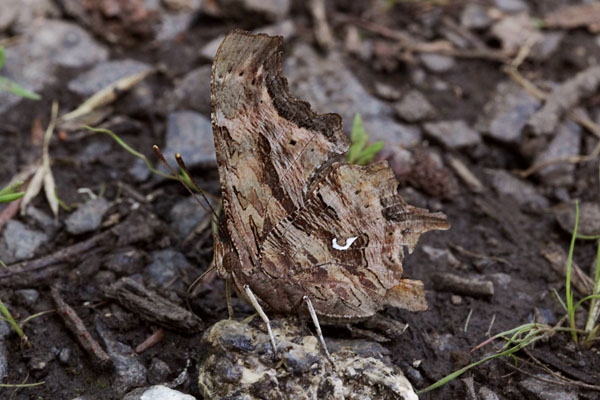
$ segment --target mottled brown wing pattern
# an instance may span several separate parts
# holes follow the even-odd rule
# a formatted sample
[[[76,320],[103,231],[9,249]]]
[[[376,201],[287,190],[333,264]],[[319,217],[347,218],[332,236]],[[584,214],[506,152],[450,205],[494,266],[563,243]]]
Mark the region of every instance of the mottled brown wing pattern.
[[[295,304],[304,293],[310,296],[319,314],[334,318],[363,318],[372,315],[385,304],[422,311],[426,306],[421,282],[401,279],[405,245],[411,252],[422,233],[435,229],[445,229],[449,227],[444,215],[407,205],[397,193],[398,182],[387,162],[380,162],[364,167],[340,163],[333,165],[308,195],[304,206],[277,226],[267,238],[261,252],[262,267],[269,276],[279,279],[285,276],[296,283],[297,294],[288,290],[285,294],[295,296],[280,305]]]
[[[404,247],[412,251],[420,235],[428,230],[449,228],[445,215],[407,205],[397,193],[398,182],[386,161],[364,167],[346,164],[340,160],[348,148],[348,140],[343,133],[339,116],[331,114],[319,115],[312,112],[308,104],[291,97],[281,70],[280,38],[234,30],[225,38],[218,51],[213,65],[211,95],[212,119],[223,200],[223,230],[215,235],[215,259],[219,275],[232,281],[242,295],[246,284],[264,306],[281,313],[295,312],[305,295],[311,299],[319,316],[347,319],[368,317],[387,304],[418,311],[426,308],[422,282],[401,278]]]
[[[342,131],[340,117],[332,114],[318,115],[312,112],[308,104],[294,99],[290,94],[281,70],[280,38],[235,31],[227,36],[219,48],[213,65],[211,94],[212,120],[222,194],[226,229],[230,240],[221,251],[226,253],[233,246],[238,255],[240,267],[248,273],[258,266],[260,246],[273,227],[295,210],[302,207],[307,186],[323,165],[348,151],[348,141]]]

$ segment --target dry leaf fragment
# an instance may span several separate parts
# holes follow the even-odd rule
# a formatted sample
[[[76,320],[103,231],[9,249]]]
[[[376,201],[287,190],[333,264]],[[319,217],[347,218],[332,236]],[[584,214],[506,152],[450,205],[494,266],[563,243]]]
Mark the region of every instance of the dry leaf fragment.
[[[546,27],[551,28],[571,29],[581,27],[587,27],[590,32],[600,32],[600,3],[598,2],[588,4],[574,5],[564,7],[556,11],[551,13],[543,20]]]
[[[154,71],[152,70],[148,70],[124,77],[98,91],[86,100],[76,109],[64,115],[60,119],[60,123],[72,120],[78,118],[91,112],[98,108],[111,103],[116,100],[119,94],[130,89],[140,82],[146,77]]]
[[[55,183],[50,165],[49,148],[50,139],[54,130],[58,113],[58,104],[55,100],[52,105],[51,120],[45,132],[43,140],[42,158],[40,166],[36,169],[23,198],[21,204],[21,215],[25,214],[26,207],[39,192],[43,184],[47,200],[55,217],[58,215],[59,204],[55,194]]]

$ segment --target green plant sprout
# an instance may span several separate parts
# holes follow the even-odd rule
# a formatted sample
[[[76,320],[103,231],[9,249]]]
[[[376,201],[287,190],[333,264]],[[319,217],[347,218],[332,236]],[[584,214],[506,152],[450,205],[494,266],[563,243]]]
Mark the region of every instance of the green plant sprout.
[[[364,128],[361,116],[358,112],[354,118],[351,135],[351,144],[347,153],[346,160],[348,163],[360,165],[365,165],[372,161],[376,153],[380,151],[384,146],[384,142],[380,141],[367,145],[368,139],[368,135]]]
[[[18,188],[24,183],[20,181],[16,181],[1,189],[0,190],[0,203],[10,202],[18,199],[24,196],[24,192],[17,192]]]
[[[13,201],[18,199],[24,196],[24,192],[17,192],[18,188],[24,183],[20,181],[16,181],[1,189],[0,190],[0,203],[4,203]],[[0,259],[0,267],[7,268],[6,264]]]
[[[24,88],[24,87],[9,79],[4,77],[0,77],[0,91],[4,91],[9,92],[22,97],[34,100],[40,100],[41,96]],[[0,46],[0,70],[4,64],[5,58],[5,50],[3,46]]]
[[[542,339],[549,337],[557,332],[569,332],[574,342],[578,345],[578,333],[586,334],[586,339],[580,343],[585,348],[589,348],[598,338],[600,324],[597,324],[600,313],[600,259],[600,239],[596,236],[584,238],[587,239],[592,238],[598,240],[598,246],[592,294],[585,297],[574,304],[574,294],[571,289],[571,283],[572,263],[575,244],[575,239],[582,238],[576,234],[579,224],[579,205],[576,201],[575,222],[567,262],[567,269],[565,281],[566,303],[562,301],[559,295],[555,292],[558,300],[567,313],[554,327],[538,323],[529,323],[495,335],[474,348],[476,350],[498,339],[503,339],[507,341],[497,353],[489,355],[450,374],[416,393],[421,394],[438,388],[458,377],[470,369],[493,359],[512,355],[522,349]],[[584,330],[578,329],[575,322],[575,312],[581,305],[590,300],[590,309]],[[561,326],[566,319],[569,324],[568,328]]]
[[[199,190],[186,173],[180,170],[178,175],[173,175],[162,172],[153,167],[151,163],[145,155],[135,150],[131,147],[117,135],[113,132],[107,129],[99,128],[95,128],[85,125],[84,128],[97,133],[105,133],[112,137],[118,144],[135,157],[142,159],[149,170],[155,174],[165,178],[179,181],[188,187],[192,188],[195,190]]]
[[[9,324],[21,339],[21,340],[27,347],[31,347],[30,343],[27,337],[22,330],[21,325],[17,323],[8,309],[0,299],[0,313],[2,316],[0,319],[2,319],[9,323]]]
[[[597,299],[600,299],[600,239],[598,239],[598,245],[594,276],[592,293],[573,304],[574,295],[571,289],[572,259],[576,239],[578,238],[577,231],[579,223],[579,203],[576,202],[575,222],[573,232],[567,263],[566,282],[565,286],[566,296],[566,304],[560,300],[561,305],[566,309],[571,330],[571,335],[574,342],[581,345],[585,348],[589,348],[597,338],[600,325],[597,324],[600,313],[600,304]],[[590,307],[583,332],[587,337],[580,343],[578,336],[579,331],[576,326],[575,315],[577,308],[587,301],[590,301]]]

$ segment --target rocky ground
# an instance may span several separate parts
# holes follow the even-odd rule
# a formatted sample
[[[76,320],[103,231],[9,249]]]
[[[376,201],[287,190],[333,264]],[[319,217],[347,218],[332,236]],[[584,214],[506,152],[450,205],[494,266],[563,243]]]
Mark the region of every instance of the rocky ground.
[[[230,387],[230,398],[258,398],[265,393],[293,398],[415,397],[407,381],[418,391],[450,373],[489,355],[506,343],[500,339],[474,351],[470,351],[492,335],[534,321],[553,328],[566,314],[553,292],[565,297],[564,268],[575,218],[575,200],[581,202],[580,234],[594,236],[600,233],[598,156],[600,152],[600,7],[593,1],[539,0],[424,1],[162,0],[91,1],[61,0],[0,1],[0,44],[7,52],[0,74],[41,95],[39,102],[0,91],[0,188],[17,178],[35,187],[35,173],[54,176],[38,196],[0,205],[0,299],[18,321],[41,312],[23,325],[28,346],[0,319],[0,384],[44,383],[34,387],[0,386],[1,399],[125,399],[203,398],[208,392],[221,399]],[[235,27],[285,36],[284,68],[292,93],[321,113],[339,112],[349,133],[355,113],[360,113],[372,140],[386,141],[378,157],[389,161],[402,184],[401,192],[409,203],[448,214],[451,230],[424,234],[416,251],[405,260],[405,276],[425,281],[430,309],[419,314],[388,308],[372,321],[351,327],[324,327],[325,337],[340,365],[336,376],[326,365],[306,322],[276,318],[274,323],[287,349],[281,356],[285,366],[268,358],[261,321],[219,322],[227,317],[224,283],[211,275],[189,294],[189,285],[209,267],[212,255],[209,217],[178,183],[158,176],[106,134],[80,129],[81,123],[109,129],[158,165],[151,146],[157,143],[169,159],[179,151],[201,186],[218,197],[218,182],[210,121],[209,89],[211,61],[224,34]],[[586,348],[575,344],[568,333],[556,332],[522,351],[478,366],[442,387],[418,396],[423,399],[600,399],[600,356],[597,341]],[[573,280],[576,301],[591,292],[597,247],[593,240],[577,240],[574,257],[580,273]],[[45,131],[51,120],[53,100],[58,102],[58,121],[43,157]],[[236,321],[254,314],[252,308],[233,297]],[[95,106],[83,111],[78,107],[97,93],[105,93]],[[576,313],[577,326],[583,330],[588,303]],[[106,88],[116,84],[118,90],[106,94]]]

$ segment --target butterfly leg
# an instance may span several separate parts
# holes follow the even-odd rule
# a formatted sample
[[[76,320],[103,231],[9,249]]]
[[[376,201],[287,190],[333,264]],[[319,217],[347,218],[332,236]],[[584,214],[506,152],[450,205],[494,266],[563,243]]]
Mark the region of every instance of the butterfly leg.
[[[275,357],[277,354],[277,348],[275,342],[275,340],[269,319],[263,310],[258,301],[256,297],[248,285],[244,285],[244,289],[247,296],[253,306],[266,325],[267,329],[270,339],[273,350]]]
[[[317,315],[315,311],[311,301],[309,297],[305,295],[302,299],[306,304],[315,327],[317,334],[318,339],[325,353],[326,357],[335,368],[335,364],[332,359],[329,352],[324,339]]]
[[[231,302],[231,284],[230,279],[226,279],[225,282],[225,288],[226,300],[229,318],[227,319],[233,319],[233,308]]]

